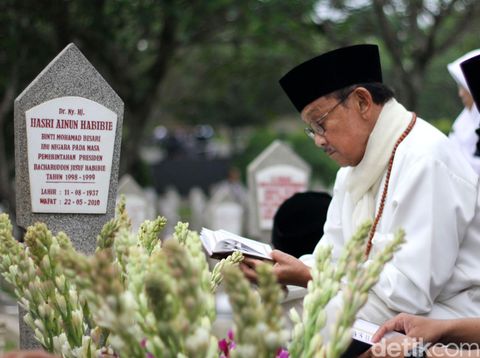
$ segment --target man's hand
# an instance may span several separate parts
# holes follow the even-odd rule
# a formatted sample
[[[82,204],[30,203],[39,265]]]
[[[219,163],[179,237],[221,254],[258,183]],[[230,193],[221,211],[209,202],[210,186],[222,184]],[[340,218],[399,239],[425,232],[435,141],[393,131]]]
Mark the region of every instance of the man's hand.
[[[243,260],[240,262],[239,267],[249,281],[253,283],[257,283],[258,279],[256,268],[259,265],[268,262],[263,260],[251,258],[245,256]]]
[[[441,320],[436,320],[424,317],[403,313],[402,313],[385,322],[377,331],[372,338],[372,342],[377,342],[387,333],[393,331],[403,332],[409,337],[419,339],[423,339],[424,342],[436,343],[441,340],[445,329],[444,324],[445,322]]]
[[[279,282],[284,285],[294,285],[298,286],[307,287],[308,282],[312,279],[310,271],[310,267],[306,265],[301,261],[295,257],[285,253],[279,250],[273,250],[271,255],[275,263],[274,266],[274,272],[276,275]]]
[[[434,344],[440,341],[445,331],[445,321],[427,318],[404,313],[401,313],[384,323],[377,331],[371,339],[375,344],[366,352],[358,358],[382,357],[386,358],[401,357],[414,345],[419,343],[423,344],[430,343]],[[393,336],[389,339],[384,338],[385,334],[394,331],[405,333],[406,336]]]
[[[273,250],[271,254],[274,263],[273,270],[279,283],[283,285],[294,285],[306,287],[310,279],[311,281],[310,268],[301,261],[294,257],[278,250]],[[266,262],[266,261],[245,257],[243,261],[240,264],[240,268],[246,277],[252,282],[257,283],[257,278],[256,267],[260,264]]]

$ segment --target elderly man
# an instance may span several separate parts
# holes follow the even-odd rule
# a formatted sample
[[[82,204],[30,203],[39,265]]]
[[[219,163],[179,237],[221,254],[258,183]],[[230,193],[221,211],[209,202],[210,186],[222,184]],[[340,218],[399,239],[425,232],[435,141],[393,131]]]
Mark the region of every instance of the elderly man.
[[[342,166],[337,175],[333,195],[320,245],[332,244],[334,260],[361,223],[368,219],[374,222],[366,252],[366,261],[389,242],[399,227],[406,231],[406,242],[385,267],[378,281],[369,294],[369,300],[357,317],[380,324],[400,312],[416,313],[438,318],[480,315],[480,231],[477,213],[477,175],[446,136],[405,108],[394,99],[392,91],[383,84],[378,49],[376,45],[358,45],[331,51],[303,63],[291,70],[280,80],[280,84],[307,124],[306,133],[325,153]],[[271,254],[275,262],[274,269],[280,283],[305,287],[310,279],[311,256],[304,256],[299,260],[277,250]],[[253,282],[256,278],[255,267],[260,261],[246,258],[241,267],[244,273]]]

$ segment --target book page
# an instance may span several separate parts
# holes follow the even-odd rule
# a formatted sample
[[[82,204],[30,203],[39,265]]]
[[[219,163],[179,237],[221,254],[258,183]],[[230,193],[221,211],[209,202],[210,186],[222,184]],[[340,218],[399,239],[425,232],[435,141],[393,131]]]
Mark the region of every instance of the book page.
[[[271,260],[270,252],[272,251],[271,247],[267,244],[259,242],[254,240],[248,239],[224,230],[219,230],[213,231],[202,227],[200,238],[205,249],[210,256],[214,256],[219,253],[222,254],[231,253],[235,251],[239,251],[246,255],[257,257],[259,258]]]
[[[372,339],[373,336],[380,326],[371,322],[361,319],[357,319],[354,323],[352,330],[352,338],[359,341],[372,345],[373,344]],[[389,332],[383,337],[388,338],[395,335],[403,335],[398,332]]]
[[[203,245],[209,256],[213,255],[212,254],[213,248],[214,248],[216,244],[215,235],[213,231],[205,228],[202,228],[200,235],[200,241],[201,239]]]
[[[354,323],[352,330],[352,338],[365,343],[372,344],[371,340],[374,334],[378,330],[379,326],[378,325],[361,319],[357,319]]]
[[[214,249],[215,252],[224,252],[239,251],[248,255],[264,257],[265,253],[257,251],[239,241],[231,239],[224,239],[217,243]]]
[[[267,244],[257,241],[242,237],[238,235],[232,233],[225,230],[218,230],[217,233],[221,236],[221,240],[217,240],[220,241],[235,242],[236,250],[244,252],[247,254],[249,253],[255,256],[260,256],[266,258],[271,259],[271,254],[272,248]]]

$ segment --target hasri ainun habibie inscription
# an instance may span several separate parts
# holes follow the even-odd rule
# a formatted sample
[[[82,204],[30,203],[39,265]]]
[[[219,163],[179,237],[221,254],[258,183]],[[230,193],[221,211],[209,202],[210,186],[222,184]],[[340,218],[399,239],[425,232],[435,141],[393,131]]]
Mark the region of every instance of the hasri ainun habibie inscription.
[[[25,112],[28,147],[28,164],[31,188],[31,198],[32,212],[43,213],[90,213],[94,214],[106,212],[112,163],[113,150],[117,123],[117,114],[97,102],[79,96],[69,96],[56,98],[40,104],[30,109]]]

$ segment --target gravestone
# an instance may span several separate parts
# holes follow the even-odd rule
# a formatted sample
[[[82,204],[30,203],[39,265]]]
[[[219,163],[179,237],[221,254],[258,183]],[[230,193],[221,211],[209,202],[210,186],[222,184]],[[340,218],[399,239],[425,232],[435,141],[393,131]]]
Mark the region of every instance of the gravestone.
[[[190,190],[188,198],[189,206],[191,210],[190,229],[199,232],[204,225],[205,213],[206,203],[207,199],[203,191],[199,187],[195,187]]]
[[[146,217],[151,220],[156,218],[158,215],[158,196],[154,188],[152,187],[148,187],[143,189],[143,192],[145,197],[147,201]]]
[[[207,214],[206,223],[211,230],[223,229],[239,235],[243,235],[242,228],[243,228],[244,208],[236,199],[227,186],[224,186],[215,191],[207,206]]]
[[[173,187],[169,187],[166,191],[165,194],[160,197],[158,203],[160,215],[164,216],[167,220],[167,223],[164,230],[163,230],[165,237],[169,237],[173,234],[175,226],[180,219],[180,215],[181,197],[178,193]]]
[[[123,194],[125,197],[126,210],[131,220],[132,226],[132,231],[136,232],[142,223],[147,219],[154,219],[154,217],[149,216],[151,211],[149,205],[147,198],[143,190],[131,175],[126,174],[121,177],[118,186],[118,199]]]
[[[286,144],[279,140],[276,140],[269,146],[255,159],[250,163],[247,169],[248,177],[248,196],[249,236],[264,242],[271,243],[271,232],[273,224],[273,217],[280,204],[295,193],[308,190],[311,170],[308,164],[301,158]]]
[[[36,222],[44,222],[54,234],[62,230],[69,235],[76,249],[89,254],[95,252],[96,236],[106,222],[114,216],[117,186],[124,104],[120,98],[74,44],[69,44],[33,81],[14,101],[17,224],[24,228]],[[31,332],[20,318],[20,348],[31,348],[38,347]]]

